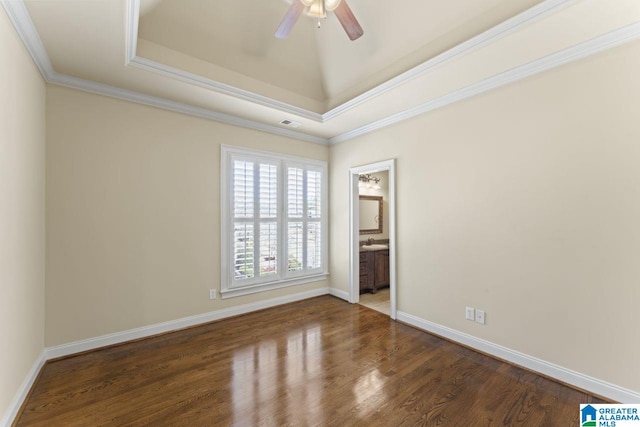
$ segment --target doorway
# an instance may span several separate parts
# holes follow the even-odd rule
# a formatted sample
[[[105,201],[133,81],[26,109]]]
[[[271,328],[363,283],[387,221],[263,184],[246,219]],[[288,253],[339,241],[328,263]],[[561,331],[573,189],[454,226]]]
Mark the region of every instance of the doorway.
[[[361,248],[361,240],[368,240],[365,235],[360,234],[360,175],[367,175],[375,177],[375,173],[386,172],[388,181],[386,191],[387,199],[383,215],[389,219],[384,221],[388,229],[388,261],[389,283],[388,293],[389,303],[389,315],[392,319],[396,320],[396,296],[397,292],[396,279],[396,240],[395,219],[396,215],[395,188],[395,159],[356,167],[350,168],[350,268],[349,301],[353,303],[360,303],[361,272],[360,268]],[[374,246],[376,240],[370,237],[370,246]],[[375,300],[380,300],[384,298],[384,294],[380,294]],[[363,257],[374,258],[373,254],[367,254]],[[373,297],[377,296],[377,290]],[[373,304],[378,303],[374,300]]]

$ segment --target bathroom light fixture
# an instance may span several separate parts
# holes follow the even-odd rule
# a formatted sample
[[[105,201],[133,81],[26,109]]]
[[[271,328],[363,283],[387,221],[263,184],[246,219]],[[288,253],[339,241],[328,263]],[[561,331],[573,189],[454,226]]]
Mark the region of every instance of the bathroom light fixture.
[[[364,187],[376,190],[380,190],[382,186],[378,185],[381,180],[381,178],[368,174],[363,174],[359,175],[359,185],[360,187]]]

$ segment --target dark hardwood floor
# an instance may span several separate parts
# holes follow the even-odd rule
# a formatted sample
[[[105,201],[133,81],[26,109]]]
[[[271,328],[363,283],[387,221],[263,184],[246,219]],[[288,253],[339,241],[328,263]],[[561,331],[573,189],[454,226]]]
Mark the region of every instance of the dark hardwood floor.
[[[396,322],[373,310],[325,296],[220,321],[189,329],[47,363],[15,424],[19,426],[165,426],[252,426],[256,425],[329,426],[361,425],[366,426],[578,426],[579,403],[602,402],[594,397]]]

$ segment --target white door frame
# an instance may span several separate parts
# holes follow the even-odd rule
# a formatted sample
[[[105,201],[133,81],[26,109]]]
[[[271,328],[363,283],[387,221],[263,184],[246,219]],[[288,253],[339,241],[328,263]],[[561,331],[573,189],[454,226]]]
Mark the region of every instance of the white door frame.
[[[350,168],[349,172],[350,192],[350,269],[349,292],[349,303],[359,303],[359,229],[358,225],[359,221],[359,175],[365,173],[372,173],[384,171],[388,171],[389,209],[389,263],[390,285],[390,317],[395,320],[397,311],[396,302],[396,225],[395,217],[396,213],[395,189],[395,159],[388,160],[371,164]]]

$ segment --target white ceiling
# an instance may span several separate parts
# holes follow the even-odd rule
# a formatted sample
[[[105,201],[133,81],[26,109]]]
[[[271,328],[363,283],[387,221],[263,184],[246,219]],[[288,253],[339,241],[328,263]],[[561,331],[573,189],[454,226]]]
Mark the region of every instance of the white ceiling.
[[[302,16],[288,39],[282,41],[272,36],[290,4],[285,0],[49,0],[0,0],[48,81],[225,122],[321,143],[341,141],[489,90],[640,37],[640,3],[636,0],[461,0],[397,0],[385,3],[362,0],[349,0],[349,4],[364,29],[364,36],[352,43],[331,13],[319,29],[311,18]],[[294,130],[278,124],[285,117],[302,125]]]

